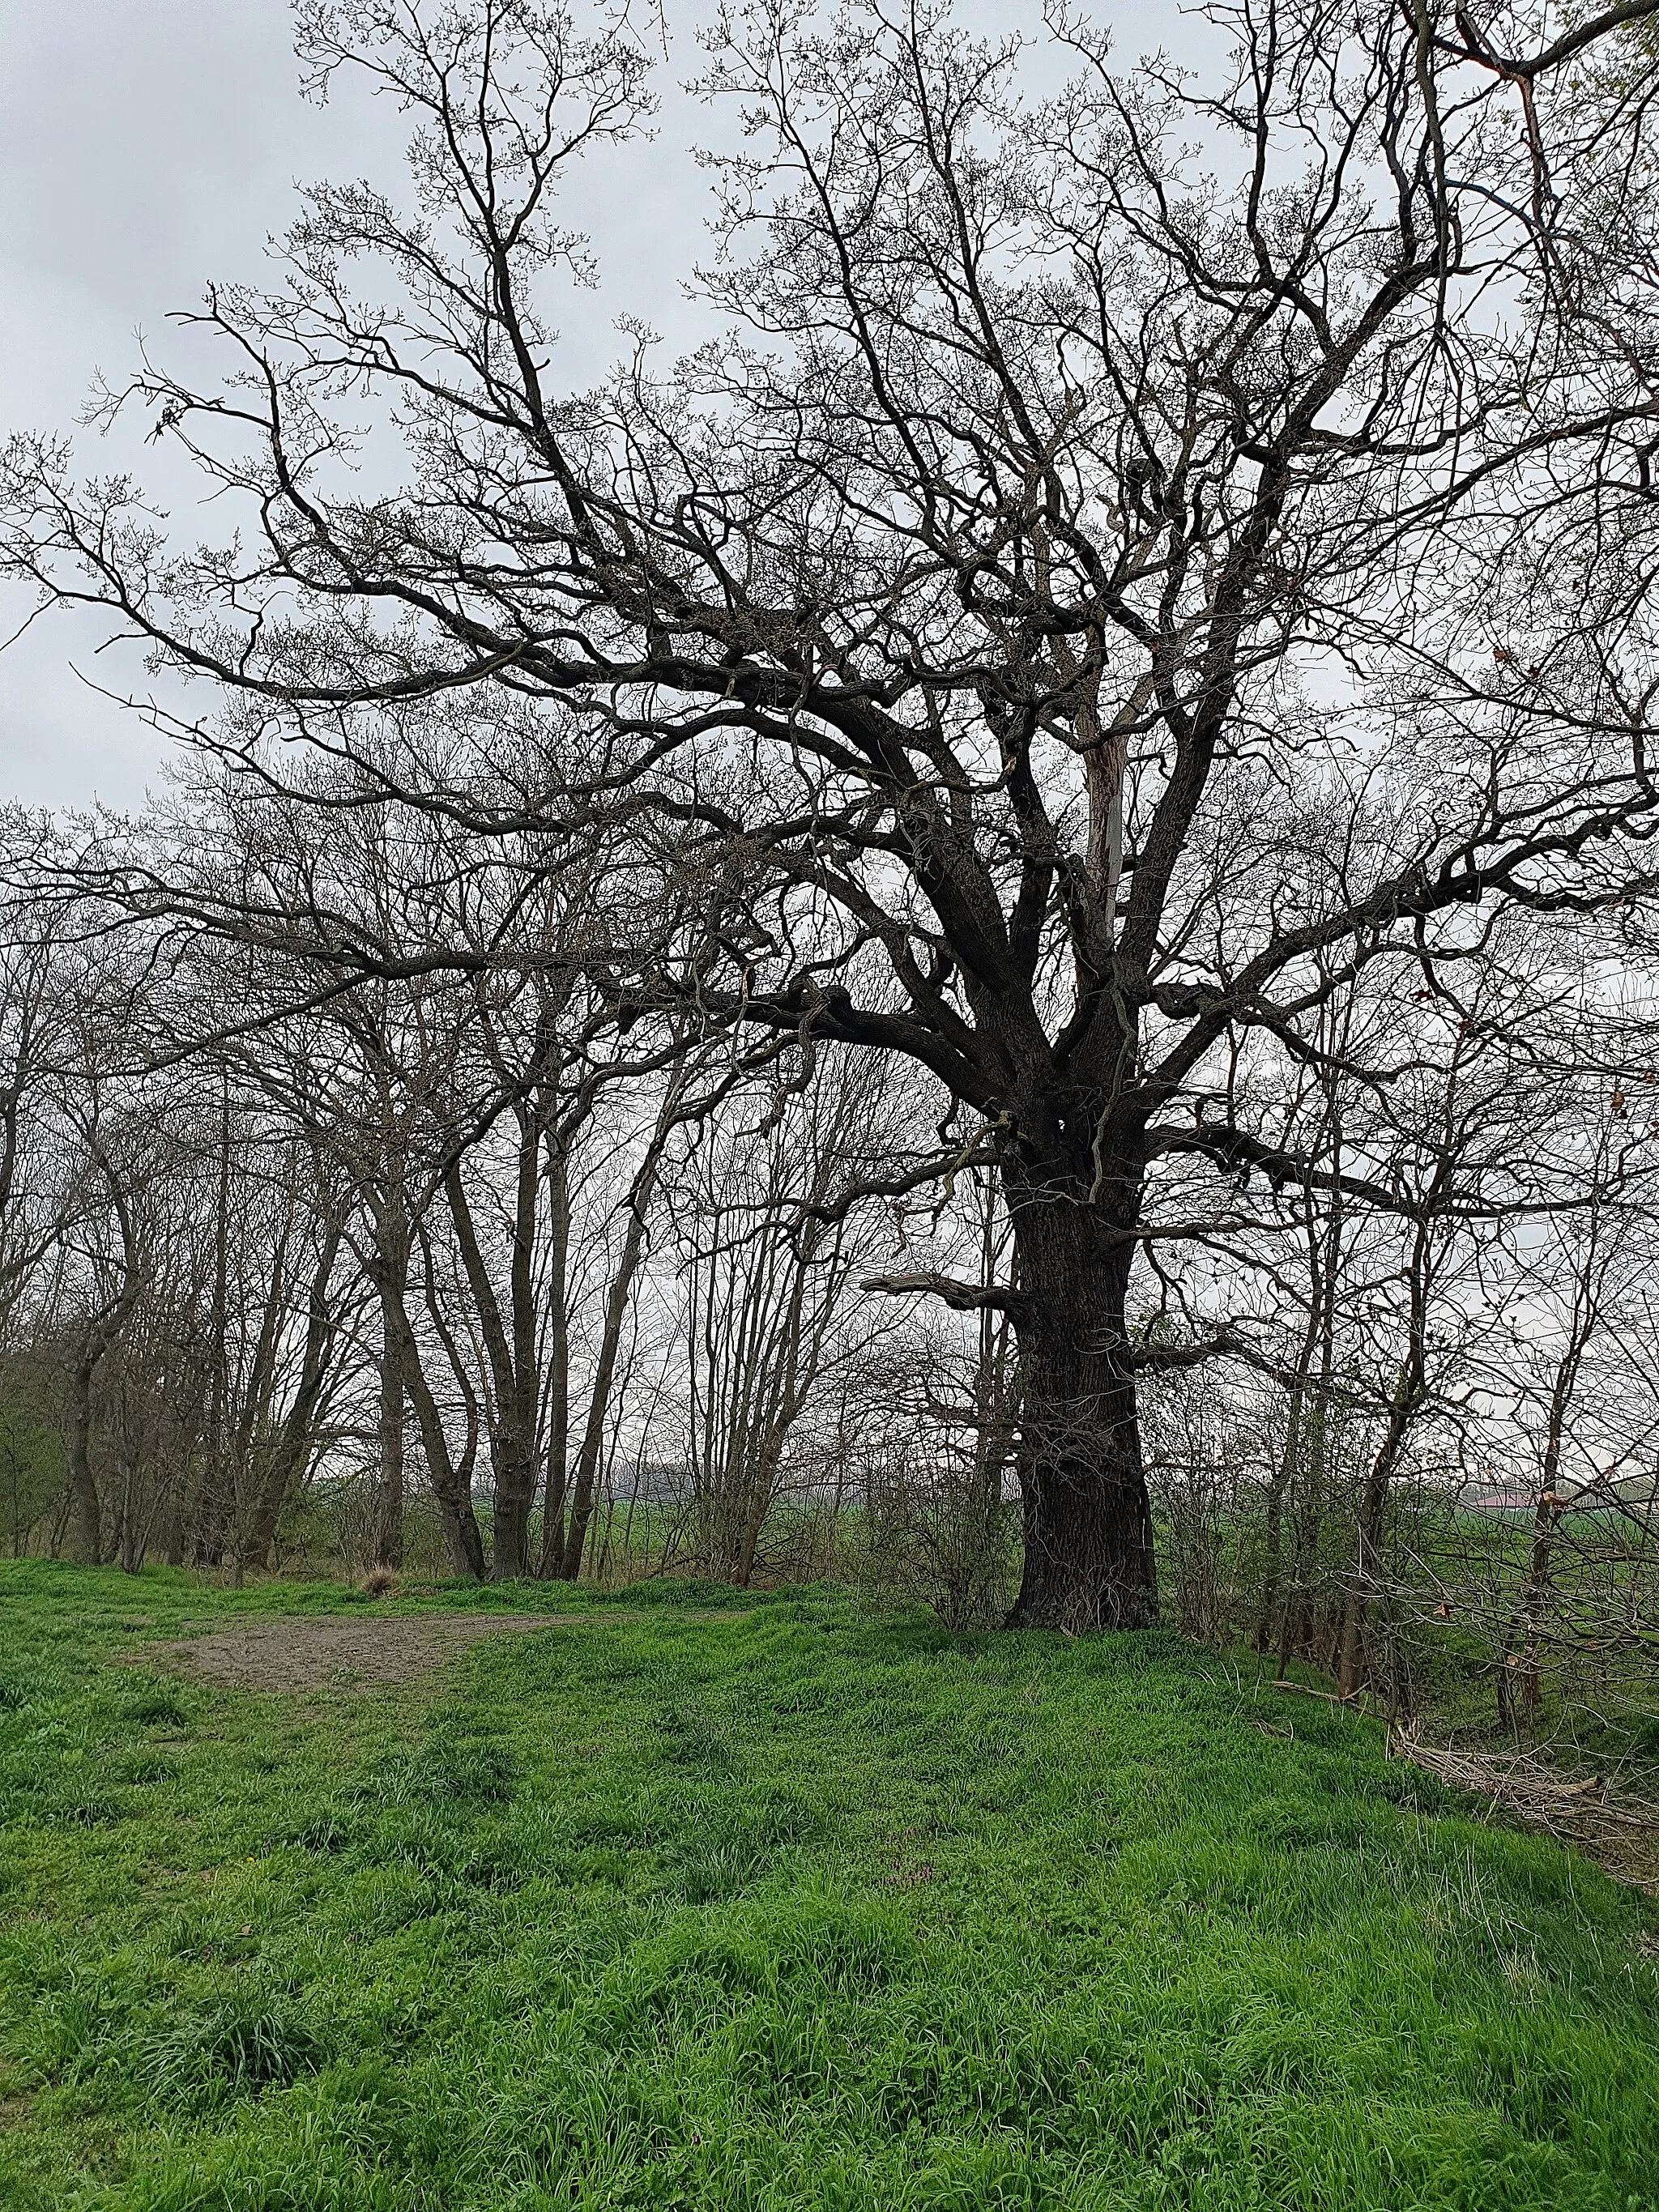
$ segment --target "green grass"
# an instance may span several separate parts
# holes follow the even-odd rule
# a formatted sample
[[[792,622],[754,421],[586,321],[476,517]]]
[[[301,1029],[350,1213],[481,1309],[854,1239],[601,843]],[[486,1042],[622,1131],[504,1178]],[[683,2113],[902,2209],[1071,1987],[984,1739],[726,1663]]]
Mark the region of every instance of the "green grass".
[[[356,1602],[337,1590],[202,1591],[179,1576],[121,1577],[30,1564],[0,1570],[0,2205],[152,2212],[483,2212],[483,2208],[1578,2208],[1638,2212],[1659,2205],[1659,1966],[1653,1908],[1547,1842],[1486,1826],[1422,1774],[1387,1761],[1374,1723],[1268,1689],[1170,1638],[957,1638],[812,1592],[711,1623],[660,1601],[635,1620],[587,1597],[590,1621],[484,1642],[418,1684],[284,1696],[216,1689],[110,1661],[154,1635]],[[571,1594],[523,1589],[427,1601],[564,1610]]]

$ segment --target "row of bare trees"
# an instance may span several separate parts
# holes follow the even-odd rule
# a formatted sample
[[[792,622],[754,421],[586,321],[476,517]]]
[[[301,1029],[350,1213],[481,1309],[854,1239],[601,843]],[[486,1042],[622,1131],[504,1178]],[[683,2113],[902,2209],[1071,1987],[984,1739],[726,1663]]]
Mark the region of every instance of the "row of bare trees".
[[[295,21],[311,85],[358,72],[410,118],[405,177],[308,190],[264,283],[214,287],[190,318],[191,374],[149,362],[88,416],[119,447],[141,428],[236,526],[187,549],[120,465],[90,474],[63,436],[16,435],[0,464],[0,565],[140,646],[185,767],[152,819],[18,831],[20,899],[87,988],[55,1024],[41,1183],[19,1179],[0,1263],[39,1340],[72,1311],[67,1490],[86,1550],[109,1541],[94,1451],[144,1284],[177,1278],[201,1376],[161,1395],[200,1431],[172,1546],[235,1555],[265,1527],[253,1504],[356,1451],[369,1473],[367,1551],[395,1559],[417,1454],[453,1566],[574,1574],[620,1464],[681,1470],[680,1540],[724,1574],[755,1572],[782,1494],[859,1498],[860,1541],[952,1578],[952,1607],[1073,1632],[1157,1620],[1159,1510],[1180,1618],[1224,1625],[1329,1667],[1345,1691],[1386,1669],[1405,1573],[1403,1498],[1525,1492],[1528,1558],[1487,1610],[1509,1696],[1528,1701],[1569,1528],[1646,1530],[1652,1448],[1634,1306],[1650,1210],[1654,483],[1659,0],[1592,12],[1355,0],[1210,0],[1194,68],[1121,60],[1085,16],[1056,9],[1036,36],[977,37],[943,5],[817,14],[762,0],[721,13],[699,90],[744,130],[705,146],[718,250],[696,281],[708,342],[666,364],[640,323],[614,375],[578,392],[557,375],[560,289],[583,265],[557,198],[650,114],[653,52],[625,16],[490,0],[307,0]],[[286,1323],[239,1314],[234,1195],[254,1173],[276,1236],[283,1159],[303,1200],[280,1267]],[[204,1211],[174,1237],[123,1162],[176,1152]],[[278,1416],[243,1412],[268,1334],[294,1372]],[[317,1379],[295,1467],[268,1440],[302,1397],[314,1318]]]
[[[225,794],[195,786],[145,825],[87,825],[73,854],[48,824],[12,823],[6,955],[29,988],[7,994],[2,1038],[14,1135],[0,1214],[9,1297],[0,1331],[15,1424],[40,1442],[55,1430],[58,1476],[13,1499],[10,1537],[136,1568],[148,1556],[246,1570],[276,1562],[286,1509],[345,1482],[356,1502],[352,1564],[400,1564],[408,1500],[418,1495],[457,1574],[578,1576],[598,1508],[656,1476],[656,1541],[742,1583],[756,1573],[768,1513],[806,1481],[808,1407],[849,1365],[851,1296],[878,1230],[844,1195],[884,1162],[907,1103],[870,1055],[844,1056],[808,1083],[786,1079],[769,1054],[738,1057],[722,1026],[654,1018],[618,1040],[577,952],[596,936],[613,953],[624,927],[592,878],[542,875],[500,854],[461,867],[417,811]],[[91,889],[117,850],[127,890],[137,854],[177,891],[194,850],[218,896],[233,875],[241,915],[211,931]],[[326,948],[418,909],[427,938],[406,975],[341,981]]]
[[[875,1054],[804,1045],[745,1055],[728,1024],[617,1013],[573,947],[580,932],[617,960],[624,938],[708,885],[689,874],[607,914],[599,883],[432,838],[422,810],[195,786],[145,824],[10,824],[3,1068],[13,1127],[0,1228],[9,1291],[4,1326],[4,1504],[11,1547],[263,1571],[315,1545],[317,1501],[333,1501],[332,1546],[350,1568],[415,1556],[468,1577],[690,1567],[732,1581],[830,1570],[929,1601],[961,1626],[1001,1618],[1018,1589],[1024,1376],[1007,1300],[1020,1289],[1012,1227],[994,1179],[969,1161],[940,1189],[908,1171],[947,1105]],[[1659,1382],[1650,1291],[1659,1248],[1659,1068],[1617,1073],[1637,1034],[1555,924],[1515,916],[1492,934],[1471,993],[1391,994],[1369,970],[1328,1002],[1342,1054],[1231,1065],[1227,1079],[1273,1135],[1271,1159],[1183,1192],[1197,1258],[1146,1252],[1132,1326],[1155,1379],[1144,1396],[1151,1491],[1166,1554],[1164,1614],[1183,1631],[1397,1690],[1411,1650],[1444,1622],[1476,1639],[1507,1723],[1531,1730],[1552,1664],[1638,1668],[1651,1656],[1658,1547]],[[342,976],[327,948],[414,912],[423,931],[403,974]],[[178,913],[190,851],[237,880],[241,907]]]

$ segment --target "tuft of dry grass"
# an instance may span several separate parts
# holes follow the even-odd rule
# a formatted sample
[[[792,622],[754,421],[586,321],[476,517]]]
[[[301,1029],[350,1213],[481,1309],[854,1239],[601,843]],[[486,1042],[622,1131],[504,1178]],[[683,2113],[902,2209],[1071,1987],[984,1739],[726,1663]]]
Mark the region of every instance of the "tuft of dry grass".
[[[381,1564],[370,1569],[365,1577],[362,1586],[364,1594],[370,1598],[377,1598],[395,1593],[399,1580],[394,1570]]]
[[[1435,1744],[1426,1740],[1419,1723],[1390,1731],[1389,1753],[1421,1768],[1453,1786],[1479,1796],[1520,1823],[1577,1848],[1618,1877],[1651,1891],[1659,1891],[1659,1831],[1650,1810],[1619,1794],[1604,1776],[1571,1779],[1522,1749],[1485,1751]]]

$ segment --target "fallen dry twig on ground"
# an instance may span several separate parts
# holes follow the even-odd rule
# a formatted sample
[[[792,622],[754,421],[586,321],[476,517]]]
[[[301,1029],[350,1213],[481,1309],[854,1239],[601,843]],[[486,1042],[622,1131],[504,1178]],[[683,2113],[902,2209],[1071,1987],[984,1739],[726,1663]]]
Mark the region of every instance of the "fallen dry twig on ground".
[[[1649,1889],[1659,1888],[1659,1822],[1651,1810],[1620,1796],[1603,1776],[1571,1781],[1522,1750],[1480,1751],[1435,1744],[1425,1740],[1419,1723],[1389,1730],[1389,1753],[1424,1769],[1449,1784],[1479,1796],[1522,1823],[1576,1846],[1620,1878]]]

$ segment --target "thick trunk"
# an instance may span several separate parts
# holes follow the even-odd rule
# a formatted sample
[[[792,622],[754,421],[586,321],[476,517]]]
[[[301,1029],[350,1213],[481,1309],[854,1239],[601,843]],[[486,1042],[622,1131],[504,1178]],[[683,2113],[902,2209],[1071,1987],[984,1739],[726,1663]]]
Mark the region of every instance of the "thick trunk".
[[[1110,1236],[1095,1209],[1079,1204],[1071,1191],[1011,1181],[1009,1194],[1020,1267],[1019,1340],[1024,1382],[1019,1457],[1024,1548],[1022,1582],[1009,1625],[1069,1632],[1154,1626],[1158,1611],[1151,1507],[1141,1457],[1133,1376],[1126,1357],[1125,1307],[1131,1246],[1127,1236]]]
[[[749,1468],[744,1512],[730,1570],[730,1579],[739,1588],[750,1588],[756,1569],[760,1536],[778,1487],[778,1474],[784,1443],[784,1436],[774,1431],[763,1438],[755,1459]]]
[[[514,1430],[496,1458],[494,1489],[493,1534],[490,1576],[495,1581],[521,1578],[530,1574],[530,1531],[536,1473],[533,1447],[525,1449],[521,1431]]]
[[[113,1557],[124,1572],[133,1575],[141,1571],[149,1547],[151,1515],[143,1499],[140,1470],[136,1447],[130,1442],[122,1450],[119,1463],[121,1480],[120,1499],[113,1547]]]

